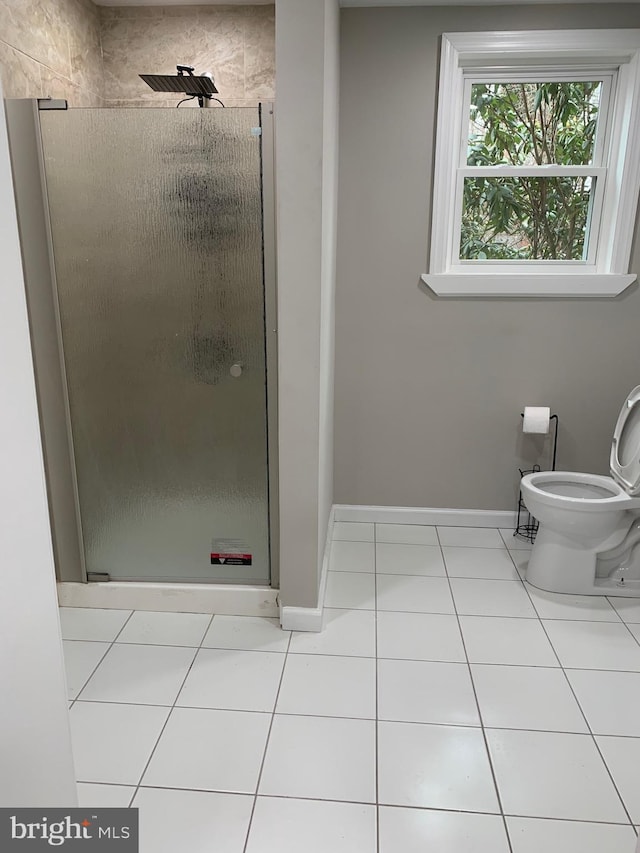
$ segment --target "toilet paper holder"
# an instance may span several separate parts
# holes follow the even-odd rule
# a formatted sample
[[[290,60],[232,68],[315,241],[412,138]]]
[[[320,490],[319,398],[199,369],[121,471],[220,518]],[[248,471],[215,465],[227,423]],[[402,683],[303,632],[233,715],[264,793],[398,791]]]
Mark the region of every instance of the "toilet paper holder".
[[[522,493],[520,489],[518,499],[516,527],[513,534],[515,536],[519,536],[533,543],[535,539],[539,525],[539,523],[529,512],[522,499]],[[554,422],[554,428],[551,452],[551,467],[549,470],[555,471],[556,467],[557,450],[558,430],[559,420],[557,414],[551,414],[549,420]],[[541,470],[540,464],[535,464],[531,469],[519,469],[520,479],[530,473],[537,472]],[[521,417],[524,418],[524,413],[521,413]]]
[[[557,414],[550,414],[549,420],[554,422],[554,431],[552,444],[551,467],[549,470],[555,471],[556,467],[557,446],[558,432],[558,424],[559,422]],[[520,417],[524,419],[524,412],[522,412]],[[529,473],[527,470],[523,473]]]

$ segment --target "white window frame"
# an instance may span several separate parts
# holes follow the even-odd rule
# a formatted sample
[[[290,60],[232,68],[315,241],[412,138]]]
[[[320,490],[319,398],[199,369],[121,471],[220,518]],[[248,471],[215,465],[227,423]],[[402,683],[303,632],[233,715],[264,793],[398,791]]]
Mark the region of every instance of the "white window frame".
[[[637,278],[628,272],[640,184],[640,30],[525,31],[443,34],[442,41],[429,272],[421,278],[439,296],[614,297]],[[461,211],[461,181],[475,170],[466,165],[469,81],[508,79],[516,74],[519,79],[607,79],[593,166],[561,168],[564,175],[572,171],[597,175],[596,192],[602,199],[599,221],[591,222],[588,258],[582,261],[471,261],[458,259]],[[481,167],[506,177],[513,170],[511,166]],[[531,170],[551,177],[556,169],[552,166],[535,166]],[[605,146],[601,136],[605,125]]]

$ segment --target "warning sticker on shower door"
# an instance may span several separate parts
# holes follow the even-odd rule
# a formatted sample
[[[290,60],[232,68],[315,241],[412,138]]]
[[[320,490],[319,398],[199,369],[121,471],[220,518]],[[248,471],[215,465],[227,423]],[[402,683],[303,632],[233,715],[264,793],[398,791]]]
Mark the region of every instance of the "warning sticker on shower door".
[[[240,540],[226,539],[213,539],[212,543],[210,556],[212,565],[252,565],[252,554],[249,546],[244,542]]]

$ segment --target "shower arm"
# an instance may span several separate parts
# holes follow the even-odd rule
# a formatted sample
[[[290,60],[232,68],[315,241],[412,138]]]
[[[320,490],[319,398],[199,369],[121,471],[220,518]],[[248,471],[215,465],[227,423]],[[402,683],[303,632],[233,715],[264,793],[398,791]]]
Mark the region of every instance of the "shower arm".
[[[205,107],[205,99],[208,101],[212,99],[212,95],[206,94],[199,94],[199,95],[190,97],[179,102],[177,105],[178,106],[186,100],[190,100],[194,97],[197,97],[200,109]],[[192,66],[176,65],[178,76],[185,76],[185,71],[188,76],[194,76],[194,72],[195,68]]]

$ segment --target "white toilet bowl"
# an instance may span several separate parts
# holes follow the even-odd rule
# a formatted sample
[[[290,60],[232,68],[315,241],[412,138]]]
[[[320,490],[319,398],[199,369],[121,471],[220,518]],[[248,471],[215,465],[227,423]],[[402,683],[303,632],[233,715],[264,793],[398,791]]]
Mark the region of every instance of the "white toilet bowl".
[[[631,392],[622,408],[615,428],[610,461],[611,477],[562,471],[538,472],[524,476],[521,485],[523,501],[532,516],[538,520],[539,527],[526,574],[527,581],[536,587],[555,592],[600,595],[619,595],[640,596],[640,385]]]

